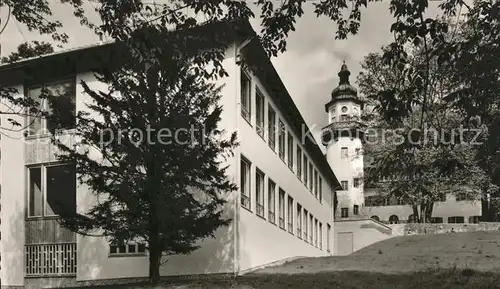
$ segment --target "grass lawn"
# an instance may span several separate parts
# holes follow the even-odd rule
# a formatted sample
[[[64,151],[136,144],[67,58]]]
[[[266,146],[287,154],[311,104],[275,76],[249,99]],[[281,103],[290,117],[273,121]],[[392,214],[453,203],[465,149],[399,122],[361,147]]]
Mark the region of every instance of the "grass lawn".
[[[313,273],[339,271],[362,271],[384,273],[404,273],[437,269],[467,268],[485,272],[496,272],[500,274],[500,231],[479,231],[477,232],[395,237],[372,245],[347,256],[312,258],[307,258],[295,260],[278,267],[266,268],[257,272],[263,274],[269,273],[282,274]]]
[[[194,281],[171,284],[167,283],[155,286],[140,284],[94,287],[103,289],[134,288],[205,289],[328,289],[466,289],[500,289],[500,231],[397,237],[373,245],[345,257],[306,258],[293,261],[277,267],[266,268],[233,280],[214,280]]]

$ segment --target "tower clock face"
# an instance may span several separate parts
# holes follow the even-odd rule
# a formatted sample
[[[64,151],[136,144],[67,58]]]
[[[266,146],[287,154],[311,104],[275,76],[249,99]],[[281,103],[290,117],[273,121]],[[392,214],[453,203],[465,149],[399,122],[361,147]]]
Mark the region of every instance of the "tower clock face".
[[[344,105],[341,109],[341,110],[343,113],[347,112],[347,107],[345,106]]]

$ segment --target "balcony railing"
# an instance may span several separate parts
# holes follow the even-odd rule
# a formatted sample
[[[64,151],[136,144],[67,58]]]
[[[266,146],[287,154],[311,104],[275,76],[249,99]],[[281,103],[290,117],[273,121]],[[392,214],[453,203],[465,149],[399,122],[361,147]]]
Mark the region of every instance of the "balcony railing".
[[[285,225],[284,218],[280,217],[279,220],[279,227],[283,229],[285,229]]]
[[[256,211],[257,215],[261,216],[262,218],[264,215],[264,206],[261,204],[257,204],[256,207]]]
[[[271,211],[268,211],[268,221],[273,224],[275,224],[275,213]]]
[[[292,234],[293,234],[293,224],[292,223],[288,223],[288,232]]]
[[[257,123],[256,125],[256,129],[257,133],[260,137],[264,138],[264,123],[262,122],[261,124]]]
[[[76,243],[61,243],[59,244],[49,244],[27,245],[25,247],[25,272],[27,276],[62,276],[75,275],[77,270],[76,247]]]

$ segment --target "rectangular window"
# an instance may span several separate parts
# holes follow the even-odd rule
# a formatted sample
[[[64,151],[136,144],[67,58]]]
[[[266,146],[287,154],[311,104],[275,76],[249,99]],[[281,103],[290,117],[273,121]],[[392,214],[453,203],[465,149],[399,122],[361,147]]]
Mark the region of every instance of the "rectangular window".
[[[54,216],[66,214],[72,214],[76,213],[76,169],[75,165],[69,164],[64,164],[60,165],[41,166],[28,169],[29,182],[28,189],[29,194],[28,199],[28,217],[33,217]]]
[[[256,93],[256,128],[258,135],[264,138],[264,131],[265,127],[264,127],[265,107],[265,103],[263,94],[257,88]]]
[[[346,147],[342,147],[341,150],[341,158],[348,158],[348,148]]]
[[[288,197],[287,211],[288,225],[288,232],[293,234],[293,216],[294,218],[293,211],[293,198],[289,196]]]
[[[303,230],[304,241],[308,242],[308,211],[304,209],[303,222],[304,227]]]
[[[342,190],[348,190],[348,181],[341,181]]]
[[[251,164],[247,159],[242,156],[241,159],[241,166],[240,179],[241,185],[240,183],[241,189],[241,204],[244,208],[251,209],[250,204],[250,191],[251,187],[250,186],[251,172],[250,167],[251,169]]]
[[[341,217],[343,218],[347,218],[348,216],[348,208],[341,208]]]
[[[279,192],[279,205],[278,203],[279,209],[279,227],[283,229],[285,229],[285,193],[280,187]]]
[[[296,173],[299,180],[302,180],[302,151],[297,143],[297,150],[296,154],[297,158],[297,166],[296,164],[297,169]]]
[[[275,193],[276,185],[272,180],[268,179],[268,205],[269,209],[268,214],[268,221],[274,224],[275,224]]]
[[[448,219],[448,223],[464,223],[464,217],[462,216],[455,216],[453,217],[449,217]]]
[[[288,146],[288,166],[293,172],[294,154],[294,142],[292,134],[289,131],[288,133],[288,138],[287,136]]]
[[[38,103],[39,112],[29,113],[27,120],[29,124],[28,131],[28,135],[36,135],[63,130],[74,129],[76,125],[76,83],[75,78],[36,86],[27,89],[27,97],[32,99]],[[48,112],[48,117],[37,116],[42,112]],[[41,98],[43,92],[47,93]],[[51,96],[47,98],[44,96]]]
[[[319,199],[321,203],[322,201],[322,196],[323,196],[322,192],[323,182],[321,177],[318,178],[319,186],[318,184],[319,188]]]
[[[264,173],[258,169],[256,169],[256,212],[258,216],[264,217]]]
[[[276,137],[276,113],[273,108],[269,104],[268,106],[268,129],[269,138],[268,140],[269,146],[274,152],[276,149],[275,147],[276,145],[275,141]]]
[[[309,224],[310,231],[309,234],[309,240],[311,245],[314,245],[314,238],[313,240],[314,234],[314,220],[313,222],[314,218],[313,215],[310,214],[309,217],[310,217]]]
[[[316,170],[314,170],[314,193],[316,198],[320,197],[318,196],[319,192],[318,185],[319,187],[318,176],[319,178],[318,171]]]
[[[330,224],[327,224],[327,232],[326,236],[327,244],[327,252],[331,252],[330,245],[330,236],[331,228]]]
[[[314,243],[315,247],[318,247],[318,221],[316,218],[314,221]]]
[[[304,152],[303,161],[303,166],[304,172],[303,176],[304,180],[304,184],[307,188],[308,184],[308,161],[307,157]]]
[[[144,243],[128,243],[124,245],[114,245],[110,244],[109,249],[110,247],[110,256],[123,255],[144,255],[146,252],[146,247]]]
[[[241,77],[241,114],[249,123],[251,120],[251,79],[247,73],[242,69],[240,73]]]
[[[323,239],[322,224],[320,221],[319,226],[319,249],[322,250],[323,248],[322,243]]]
[[[359,213],[359,206],[358,205],[354,205],[353,208],[353,213],[354,215],[358,215]]]
[[[355,151],[356,156],[360,156],[360,148],[356,148]]]
[[[301,205],[297,203],[297,234],[298,238],[302,239],[302,207]]]
[[[361,185],[361,178],[354,178],[353,181],[353,185],[355,188],[359,188]]]
[[[286,129],[284,124],[280,118],[279,123],[278,140],[279,152],[279,156],[284,162],[285,160],[285,145]]]
[[[345,122],[349,120],[349,118],[347,114],[343,114],[342,116],[341,114],[341,119],[340,120],[341,122]]]
[[[313,173],[314,175],[313,167],[312,163],[309,163],[309,189],[312,194],[313,192],[313,179],[314,177]]]

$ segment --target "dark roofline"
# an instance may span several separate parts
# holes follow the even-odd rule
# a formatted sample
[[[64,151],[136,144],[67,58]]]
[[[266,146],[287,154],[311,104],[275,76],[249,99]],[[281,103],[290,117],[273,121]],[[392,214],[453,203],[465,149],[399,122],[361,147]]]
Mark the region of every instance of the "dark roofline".
[[[116,61],[119,52],[117,43],[112,42],[107,44],[89,46],[53,53],[8,64],[0,65],[0,85],[15,85],[41,79],[55,77],[59,75],[79,73],[96,69],[105,62],[111,59]],[[260,43],[248,20],[233,23],[217,23],[208,25],[221,25],[222,33],[227,33],[235,43],[242,42],[246,39],[252,39],[243,50],[247,62],[269,91],[271,97],[290,124],[295,133],[302,138],[302,127],[307,132],[309,128],[292,99],[286,88]],[[334,189],[339,188],[340,184],[317,143],[306,136],[304,146],[319,169],[325,176]]]

